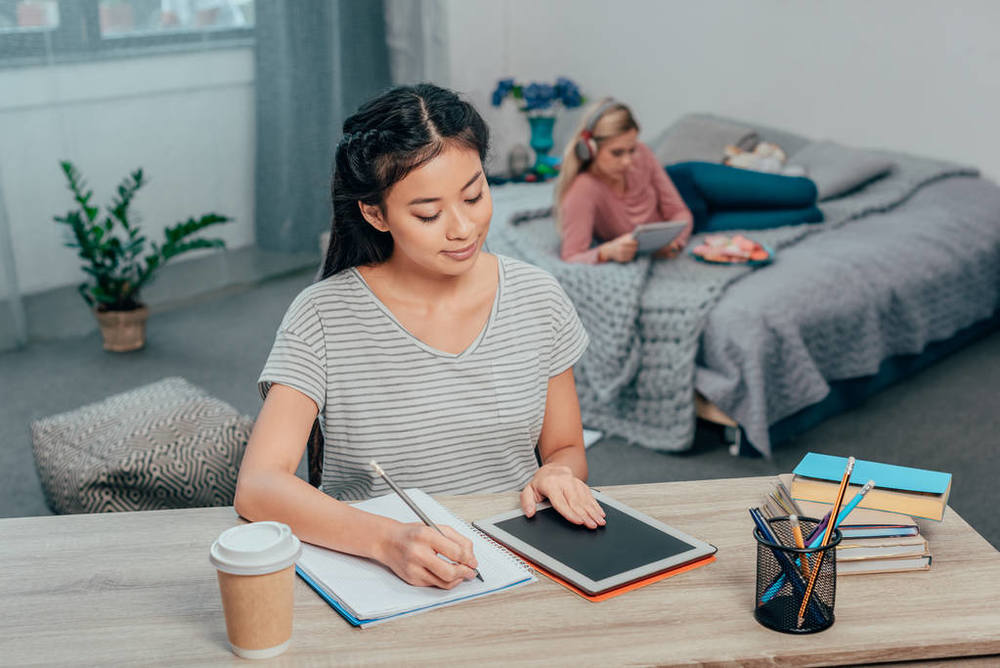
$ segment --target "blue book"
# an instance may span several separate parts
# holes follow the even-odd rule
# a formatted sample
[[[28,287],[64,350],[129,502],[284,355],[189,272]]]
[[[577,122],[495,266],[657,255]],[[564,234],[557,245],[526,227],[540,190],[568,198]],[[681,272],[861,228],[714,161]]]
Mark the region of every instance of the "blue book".
[[[875,480],[875,487],[864,498],[859,507],[905,514],[915,517],[937,520],[942,519],[951,488],[952,474],[942,472],[887,464],[857,459],[850,480],[850,486],[845,495],[845,503],[867,480]],[[794,469],[791,493],[794,498],[825,503],[833,503],[847,462],[846,458],[809,452]]]

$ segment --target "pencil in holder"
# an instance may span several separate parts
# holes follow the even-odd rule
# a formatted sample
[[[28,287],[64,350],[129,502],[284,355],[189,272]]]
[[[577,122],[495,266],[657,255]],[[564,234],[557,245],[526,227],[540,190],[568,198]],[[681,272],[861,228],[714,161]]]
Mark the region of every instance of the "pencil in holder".
[[[781,544],[776,544],[768,540],[755,528],[754,535],[757,541],[756,591],[754,615],[758,622],[768,628],[785,633],[812,633],[824,630],[833,624],[836,587],[836,548],[842,537],[841,532],[836,529],[825,547],[797,548],[788,517],[776,517],[767,521],[772,531]],[[799,611],[810,581],[818,567],[802,623],[798,624]],[[820,521],[809,518],[800,518],[801,531],[808,536]]]

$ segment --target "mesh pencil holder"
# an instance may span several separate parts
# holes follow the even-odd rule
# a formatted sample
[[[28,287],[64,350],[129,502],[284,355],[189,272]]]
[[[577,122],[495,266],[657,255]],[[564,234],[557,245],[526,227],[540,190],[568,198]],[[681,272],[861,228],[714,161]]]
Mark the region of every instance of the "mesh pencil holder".
[[[840,530],[835,530],[827,546],[810,549],[796,549],[794,535],[787,517],[778,517],[768,520],[772,532],[782,544],[775,544],[765,539],[757,528],[753,530],[757,543],[756,593],[754,616],[760,624],[777,631],[789,633],[811,633],[824,630],[833,624],[836,587],[836,546],[840,543],[842,536]],[[810,580],[817,566],[819,571],[815,578],[802,624],[798,624],[799,611]],[[802,535],[807,538],[819,522],[810,518],[800,518]]]

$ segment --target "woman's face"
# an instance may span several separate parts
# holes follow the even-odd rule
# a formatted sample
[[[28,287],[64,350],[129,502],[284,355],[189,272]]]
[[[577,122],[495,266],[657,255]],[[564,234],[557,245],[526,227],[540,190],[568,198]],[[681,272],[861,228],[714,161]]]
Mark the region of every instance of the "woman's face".
[[[609,178],[616,180],[623,178],[632,162],[638,141],[638,131],[634,129],[621,134],[599,141],[597,154],[590,168]]]
[[[436,157],[408,174],[388,191],[384,204],[384,214],[376,207],[361,205],[366,219],[378,229],[389,232],[394,237],[393,261],[405,260],[431,274],[455,276],[465,273],[474,266],[488,231],[492,213],[491,196],[478,151],[451,143]]]

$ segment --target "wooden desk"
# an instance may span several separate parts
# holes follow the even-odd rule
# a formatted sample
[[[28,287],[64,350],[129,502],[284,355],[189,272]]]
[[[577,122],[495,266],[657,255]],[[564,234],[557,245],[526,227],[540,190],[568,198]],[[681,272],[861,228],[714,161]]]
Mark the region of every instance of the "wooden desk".
[[[705,664],[778,665],[901,661],[911,659],[1000,654],[1000,555],[950,508],[942,523],[920,522],[935,559],[929,572],[839,578],[834,627],[820,634],[800,638],[764,629],[752,617],[756,552],[746,511],[769,488],[770,477],[600,488],[616,498],[718,546],[718,562],[601,603],[589,603],[543,577],[536,584],[360,630],[351,627],[299,579],[291,649],[271,663],[282,665],[350,664],[443,665],[499,664],[594,665],[697,663]],[[0,590],[4,620],[0,627],[0,663],[6,665],[243,664],[229,652],[215,573],[208,560],[209,546],[219,533],[238,521],[231,507],[99,515],[0,519]],[[465,518],[481,518],[517,506],[516,493],[441,498],[443,502]]]

